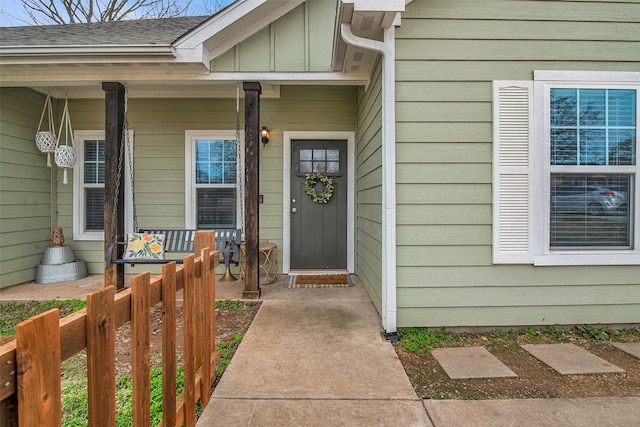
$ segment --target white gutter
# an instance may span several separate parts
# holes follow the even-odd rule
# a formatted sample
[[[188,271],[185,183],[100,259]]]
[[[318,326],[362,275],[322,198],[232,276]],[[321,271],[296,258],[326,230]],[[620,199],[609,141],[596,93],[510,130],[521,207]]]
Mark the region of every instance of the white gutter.
[[[397,285],[396,270],[396,180],[395,166],[396,162],[395,147],[396,114],[395,103],[395,24],[385,29],[383,42],[359,37],[353,34],[350,23],[341,23],[341,36],[346,43],[355,47],[377,51],[383,56],[382,83],[382,190],[383,210],[382,233],[382,325],[388,335],[397,332],[397,306],[396,289]]]
[[[92,56],[113,55],[169,55],[174,56],[174,51],[172,45],[156,45],[144,44],[142,45],[85,45],[81,46],[75,45],[45,46],[5,46],[0,49],[0,57],[17,57],[28,56],[32,57],[59,56],[81,56],[94,55]]]

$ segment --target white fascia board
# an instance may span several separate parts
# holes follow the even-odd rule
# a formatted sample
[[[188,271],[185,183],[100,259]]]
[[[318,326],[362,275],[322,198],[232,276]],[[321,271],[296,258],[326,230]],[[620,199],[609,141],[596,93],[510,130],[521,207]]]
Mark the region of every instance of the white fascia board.
[[[179,39],[173,45],[178,48],[193,48],[204,43],[213,36],[223,31],[239,19],[255,10],[271,0],[240,0],[233,3],[222,11],[212,17],[208,20]],[[289,3],[289,1],[275,0],[281,3]]]
[[[195,54],[200,53],[202,57],[196,60],[203,62],[208,69],[210,60],[223,54],[234,46],[250,37],[304,2],[304,0],[242,0],[234,3],[229,7],[194,29],[174,43],[177,58],[181,61],[196,61]],[[237,25],[238,20],[251,15],[255,16],[255,20],[251,18],[251,22],[244,25]],[[262,7],[266,8],[265,13],[261,15],[255,11]],[[212,41],[216,36],[220,36],[218,41]]]
[[[209,52],[201,45],[193,48],[188,48],[174,49],[175,54],[175,58],[177,62],[186,63],[200,63],[208,70],[210,70],[210,57]]]
[[[52,46],[26,46],[4,47],[0,48],[0,58],[17,57],[42,57],[65,56],[160,56],[164,55],[169,56],[174,56],[172,45],[146,45],[96,45],[82,46],[74,45]]]
[[[262,81],[274,84],[290,84],[294,83],[299,84],[358,85],[367,85],[370,81],[370,77],[365,74],[355,74],[347,75],[337,72],[294,72],[290,73],[286,72],[242,72],[238,73],[234,72],[217,73],[213,72],[205,80],[218,81]]]
[[[168,68],[157,69],[151,68],[128,67],[124,69],[116,66],[96,68],[82,67],[55,70],[38,68],[35,72],[4,70],[0,66],[0,86],[5,87],[40,86],[87,86],[98,82],[116,79],[131,83],[141,83],[149,85],[187,85],[196,86],[209,83],[221,83],[245,81],[258,81],[264,84],[277,85],[289,85],[293,84],[304,85],[369,85],[369,75],[346,75],[338,72],[304,73],[269,72],[225,73],[210,73],[203,69],[199,70],[189,68],[173,71]]]
[[[405,8],[405,0],[387,0],[383,1],[377,0],[353,0],[354,8],[354,12],[363,11],[390,12],[404,12]]]

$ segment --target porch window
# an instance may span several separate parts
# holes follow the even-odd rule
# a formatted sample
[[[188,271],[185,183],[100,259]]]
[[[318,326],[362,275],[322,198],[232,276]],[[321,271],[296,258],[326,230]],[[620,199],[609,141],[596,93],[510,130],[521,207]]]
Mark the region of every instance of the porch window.
[[[105,142],[104,131],[76,131],[74,135],[77,160],[74,167],[73,192],[73,232],[74,240],[102,240],[104,235],[104,203],[105,167]],[[129,153],[125,146],[125,164],[122,172],[124,184],[121,197],[125,197],[125,231],[131,231],[132,225],[132,216],[131,212],[132,198],[129,165]],[[130,131],[129,138],[133,145],[133,131]]]
[[[105,162],[105,140],[83,140],[84,154],[83,159],[84,173],[82,178],[84,190],[84,217],[85,231],[92,232],[100,231],[104,230],[104,196]]]
[[[207,229],[226,228],[237,228],[241,222],[239,188],[240,177],[238,165],[238,154],[242,154],[234,132],[210,131],[212,132],[197,131],[199,132],[187,132],[187,152],[186,156],[187,186],[186,192],[187,196],[186,210],[187,228]]]

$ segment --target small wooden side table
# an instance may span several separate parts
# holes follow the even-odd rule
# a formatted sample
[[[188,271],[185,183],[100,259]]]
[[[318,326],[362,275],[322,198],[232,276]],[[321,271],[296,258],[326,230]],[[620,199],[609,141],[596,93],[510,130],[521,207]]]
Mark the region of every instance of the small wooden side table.
[[[278,264],[278,257],[277,244],[270,242],[260,242],[259,245],[260,256],[259,265],[259,273],[261,277],[260,285],[264,285],[273,283],[277,280]],[[240,280],[244,281],[245,275],[245,243],[240,243]]]

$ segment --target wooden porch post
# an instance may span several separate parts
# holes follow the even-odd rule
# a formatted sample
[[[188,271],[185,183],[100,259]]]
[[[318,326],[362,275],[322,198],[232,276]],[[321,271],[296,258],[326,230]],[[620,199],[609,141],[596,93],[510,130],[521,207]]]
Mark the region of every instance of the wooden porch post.
[[[102,88],[105,92],[105,174],[104,197],[104,251],[106,263],[106,253],[112,238],[117,239],[124,235],[124,203],[125,195],[124,174],[121,174],[119,184],[117,175],[118,169],[119,154],[123,143],[122,136],[124,121],[125,97],[125,89],[122,84],[115,82],[102,82]],[[124,289],[124,265],[114,265],[104,270],[104,286],[114,286],[118,290]],[[116,210],[115,229],[113,229],[114,221],[113,217],[116,189],[119,185],[119,192]],[[122,257],[123,248],[119,244],[116,248],[118,258]]]
[[[261,85],[257,82],[246,82],[242,84],[245,92],[245,208],[244,228],[245,244],[245,287],[242,296],[247,299],[256,299],[260,297],[261,291],[259,284],[259,162],[259,146],[260,104]]]

